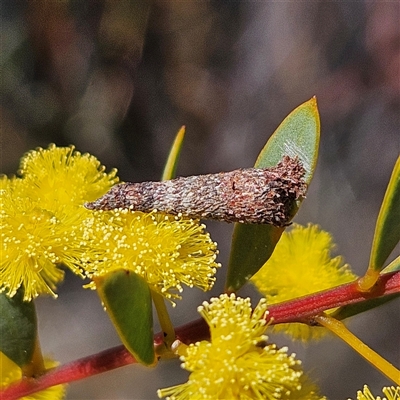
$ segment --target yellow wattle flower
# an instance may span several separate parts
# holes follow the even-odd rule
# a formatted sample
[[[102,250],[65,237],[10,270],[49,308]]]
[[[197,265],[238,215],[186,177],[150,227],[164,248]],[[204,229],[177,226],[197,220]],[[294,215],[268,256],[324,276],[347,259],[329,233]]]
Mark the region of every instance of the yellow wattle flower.
[[[143,277],[152,289],[169,299],[180,298],[179,293],[183,291],[182,284],[192,287],[196,286],[203,290],[209,290],[214,284],[216,268],[220,266],[215,261],[218,252],[216,245],[205,230],[205,226],[194,220],[182,217],[169,216],[155,212],[149,213],[134,212],[127,210],[115,210],[106,212],[100,211],[94,212],[82,222],[78,236],[83,238],[79,247],[81,251],[79,258],[88,277],[94,280],[90,286],[94,289],[96,278],[104,276],[114,271],[123,269],[130,270]]]
[[[278,303],[337,286],[354,280],[358,277],[351,272],[350,268],[339,256],[332,258],[331,255],[334,245],[331,235],[327,232],[322,230],[316,225],[309,224],[305,227],[293,223],[292,230],[284,232],[271,257],[257,273],[250,279],[262,295],[266,297],[269,305]],[[274,331],[281,331],[288,334],[293,338],[305,341],[321,337],[326,332],[325,328],[311,327],[304,324],[293,323],[291,324],[280,324],[273,327]]]
[[[26,153],[21,162],[20,178],[7,179],[5,176],[0,179],[0,236],[1,240],[0,257],[0,291],[6,291],[8,296],[13,296],[22,284],[24,288],[24,300],[28,301],[40,294],[49,294],[55,296],[56,285],[63,279],[64,273],[57,266],[65,261],[74,259],[76,263],[70,263],[75,273],[80,273],[76,250],[80,240],[76,235],[76,228],[90,212],[82,207],[85,201],[94,199],[107,191],[116,182],[115,171],[107,174],[95,157],[86,154],[82,155],[72,147],[60,148],[52,145],[47,149],[40,149]]]
[[[64,214],[74,213],[75,209],[83,206],[85,202],[94,200],[106,193],[118,180],[115,168],[108,173],[105,172],[105,167],[93,156],[87,153],[83,154],[75,150],[74,146],[64,147],[57,147],[53,144],[46,149],[39,148],[26,153],[21,160],[19,174],[24,178],[27,189],[26,195],[35,199],[42,208],[55,213],[63,210]]]
[[[357,394],[357,400],[400,400],[400,387],[385,387],[381,390],[385,396],[385,397],[376,396],[376,397],[372,394],[368,386],[366,385],[365,384],[362,391],[358,391]]]
[[[22,379],[22,372],[21,368],[5,355],[4,353],[0,352],[0,390],[4,390],[9,385]],[[66,390],[66,385],[56,385],[43,390],[24,397],[20,398],[20,400],[60,400],[64,398]],[[44,362],[47,369],[57,367],[58,363],[50,359],[45,359]]]
[[[287,348],[278,349],[274,344],[267,344],[268,337],[264,335],[266,325],[264,317],[267,312],[265,300],[261,300],[252,313],[250,299],[237,298],[234,294],[229,295],[224,294],[217,298],[211,299],[210,303],[205,302],[198,310],[209,325],[211,337],[210,341],[204,341],[192,344],[186,348],[184,355],[180,358],[183,362],[182,367],[190,372],[189,380],[183,384],[159,390],[158,396],[173,400],[179,400],[258,399],[286,399],[305,398],[312,400],[321,398],[316,391],[314,385],[307,385],[298,360],[292,355],[287,355]],[[309,387],[307,394],[303,391],[302,387]]]
[[[31,199],[20,196],[15,188],[23,184],[21,180],[10,190],[5,189],[0,192],[1,209],[0,214],[0,230],[1,244],[0,267],[0,291],[6,291],[10,297],[14,296],[20,286],[24,284],[24,300],[29,300],[43,293],[55,295],[56,284],[63,279],[64,272],[56,267],[61,261],[61,256],[64,248],[63,239],[64,230],[60,221],[47,211],[39,208]]]

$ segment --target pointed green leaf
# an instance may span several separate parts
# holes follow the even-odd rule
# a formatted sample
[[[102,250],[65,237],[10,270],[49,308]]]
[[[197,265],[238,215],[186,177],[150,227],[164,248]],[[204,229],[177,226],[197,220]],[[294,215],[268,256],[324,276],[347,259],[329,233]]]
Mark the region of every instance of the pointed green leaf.
[[[130,271],[124,271],[122,270],[111,273],[103,279],[96,281],[97,289],[100,297],[124,345],[135,357],[137,361],[145,365],[152,365],[156,362],[153,340],[153,326],[151,292],[148,285],[143,278]]]
[[[400,256],[397,257],[397,258],[392,261],[389,265],[382,270],[382,273],[386,273],[400,271]]]
[[[166,180],[173,179],[175,176],[177,166],[185,134],[185,126],[182,126],[178,132],[175,139],[170,151],[162,176],[162,180]]]
[[[320,136],[320,121],[316,98],[314,97],[299,106],[288,115],[270,138],[260,153],[254,166],[260,168],[272,167],[278,164],[284,155],[288,155],[291,157],[299,157],[306,171],[304,179],[308,184],[310,183],[315,169],[317,160]]]
[[[14,297],[10,298],[3,293],[0,294],[0,351],[3,353],[15,363],[22,368],[31,362],[34,351],[37,334],[37,324],[34,302],[23,302],[23,291],[21,287]]]
[[[288,115],[268,141],[258,157],[254,167],[260,168],[273,167],[286,155],[299,158],[305,169],[305,182],[310,183],[315,169],[318,153],[320,130],[320,123],[316,100],[313,98],[298,107]],[[285,228],[268,225],[253,225],[235,224],[232,242],[232,247],[226,285],[226,291],[236,291],[248,281],[262,266],[270,257]],[[294,204],[293,217],[298,209]]]
[[[247,282],[264,264],[270,257],[285,228],[276,227],[269,225],[253,225],[235,224],[232,240],[232,249],[230,257],[227,277],[226,288],[226,292],[235,292]]]
[[[381,270],[385,262],[394,248],[400,240],[400,156],[396,163],[385,194],[377,220],[372,247],[371,252],[369,269],[370,268],[376,271]]]

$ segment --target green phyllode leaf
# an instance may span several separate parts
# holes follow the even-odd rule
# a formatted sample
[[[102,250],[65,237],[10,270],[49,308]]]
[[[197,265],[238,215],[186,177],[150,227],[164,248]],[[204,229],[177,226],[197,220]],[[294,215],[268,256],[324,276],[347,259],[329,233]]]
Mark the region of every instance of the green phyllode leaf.
[[[399,241],[400,239],[400,156],[396,162],[385,194],[377,220],[372,247],[371,252],[369,268],[377,271],[381,270],[385,262]]]
[[[255,167],[261,168],[272,167],[278,164],[278,163],[285,154],[291,157],[299,157],[306,171],[304,180],[309,184],[311,182],[317,161],[320,137],[320,121],[316,98],[314,97],[299,106],[288,115],[269,139],[256,160]]]
[[[21,287],[14,297],[10,298],[4,293],[0,293],[0,351],[15,363],[22,368],[30,363],[32,359],[35,347],[37,335],[37,324],[35,308],[33,301],[27,302],[23,302],[23,291]]]
[[[396,257],[388,266],[383,269],[382,273],[386,273],[400,271],[400,256]]]
[[[97,291],[106,308],[106,310],[116,329],[125,347],[134,355],[138,362],[148,366],[155,364],[156,360],[153,339],[153,331],[152,300],[149,286],[144,279],[131,271],[126,271],[122,270],[111,273],[106,277],[96,281]]]
[[[316,99],[314,96],[313,98],[299,106],[288,115],[270,138],[256,160],[255,167],[260,168],[274,167],[285,155],[292,157],[297,156],[302,163],[306,171],[305,176],[305,181],[310,184],[316,165],[318,153],[320,134],[320,122]],[[271,255],[285,228],[277,227],[270,225],[246,225],[237,223],[234,228],[231,253],[228,270],[226,285],[226,292],[236,291],[241,287],[261,268]],[[299,203],[294,205],[293,216],[297,213]]]

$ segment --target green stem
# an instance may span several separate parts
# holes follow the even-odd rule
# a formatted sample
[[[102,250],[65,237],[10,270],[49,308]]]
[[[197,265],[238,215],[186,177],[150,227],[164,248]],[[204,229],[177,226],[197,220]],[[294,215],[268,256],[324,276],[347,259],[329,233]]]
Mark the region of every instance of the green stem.
[[[176,336],[175,335],[175,330],[166,307],[164,298],[158,293],[151,291],[152,297],[157,313],[161,328],[163,333],[165,346],[170,349],[172,344],[175,340]]]
[[[34,350],[31,361],[26,365],[21,367],[23,376],[28,378],[41,376],[46,371],[43,356],[41,350],[38,334],[36,337]]]
[[[400,371],[364,343],[348,330],[342,322],[323,313],[312,318],[314,320],[334,333],[344,341],[369,362],[395,383],[396,385],[400,385]]]

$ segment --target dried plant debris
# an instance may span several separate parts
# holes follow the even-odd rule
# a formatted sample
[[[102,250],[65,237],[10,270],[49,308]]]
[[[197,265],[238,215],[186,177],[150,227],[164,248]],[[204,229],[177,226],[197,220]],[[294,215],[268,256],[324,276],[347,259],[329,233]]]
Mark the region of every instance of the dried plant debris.
[[[118,184],[98,200],[84,204],[89,209],[95,210],[130,209],[135,211],[148,212],[154,210],[173,215],[182,215],[198,219],[213,219],[221,221],[260,224],[271,224],[277,226],[284,226],[289,223],[295,201],[305,196],[307,185],[304,180],[305,171],[298,158],[291,158],[285,155],[277,166],[272,168],[256,168],[240,169],[229,172],[176,178],[172,180],[157,182],[127,183]]]

